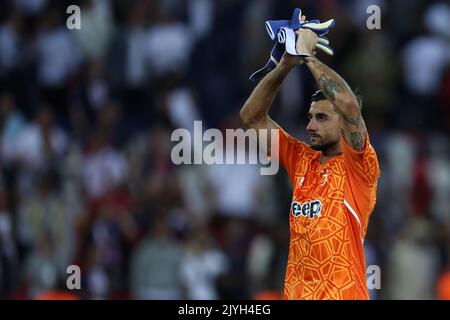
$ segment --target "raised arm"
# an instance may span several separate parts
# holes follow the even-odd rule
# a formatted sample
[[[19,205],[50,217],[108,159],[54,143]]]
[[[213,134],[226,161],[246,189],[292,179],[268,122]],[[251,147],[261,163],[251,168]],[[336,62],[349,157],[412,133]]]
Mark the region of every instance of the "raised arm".
[[[277,67],[268,74],[260,81],[251,94],[240,111],[240,118],[247,127],[258,130],[258,137],[260,129],[267,129],[267,143],[268,150],[265,151],[269,154],[271,150],[270,139],[270,129],[276,129],[281,127],[276,122],[271,119],[268,113],[270,107],[284,80],[291,70],[297,66],[303,63],[303,59],[285,53]]]
[[[298,56],[292,56],[285,52],[280,62],[277,67],[264,77],[255,88],[250,96],[240,111],[240,117],[246,126],[258,130],[258,138],[260,129],[267,129],[267,148],[266,152],[270,155],[271,149],[270,129],[277,129],[281,127],[274,121],[270,117],[268,113],[270,107],[284,80],[291,70],[304,63],[303,59]],[[301,22],[306,22],[306,16],[301,16]]]
[[[311,55],[303,59],[311,72],[323,93],[341,115],[341,128],[346,142],[355,150],[363,150],[366,134],[366,127],[361,112],[361,108],[355,95],[344,79],[333,70],[320,61],[311,53],[317,42],[317,35],[312,31],[305,29],[301,29],[297,31],[298,37],[297,43],[298,49]]]

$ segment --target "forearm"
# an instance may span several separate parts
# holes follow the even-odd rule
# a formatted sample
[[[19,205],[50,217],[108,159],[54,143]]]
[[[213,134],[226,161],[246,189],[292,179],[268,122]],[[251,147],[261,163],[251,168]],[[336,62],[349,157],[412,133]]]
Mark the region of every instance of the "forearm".
[[[240,116],[243,122],[247,125],[251,125],[251,123],[261,120],[268,115],[268,111],[284,80],[293,67],[281,64],[278,65],[278,66],[263,78],[255,88],[240,111]]]
[[[356,98],[352,90],[342,77],[329,67],[320,61],[316,57],[312,56],[304,59],[305,62],[322,91],[328,100],[332,102],[340,113],[353,119],[346,119],[349,120],[358,120],[355,118],[359,117],[359,106]]]

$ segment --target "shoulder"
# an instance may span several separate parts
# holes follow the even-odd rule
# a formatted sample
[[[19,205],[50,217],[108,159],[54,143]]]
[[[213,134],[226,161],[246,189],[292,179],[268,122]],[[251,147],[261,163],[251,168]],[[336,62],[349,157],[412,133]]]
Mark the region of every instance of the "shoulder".
[[[300,148],[305,151],[315,152],[316,151],[312,150],[311,146],[304,142],[287,133],[284,129],[280,128],[278,129],[277,130],[276,139],[279,143],[280,145],[285,144],[291,145]]]
[[[373,185],[380,176],[380,171],[378,159],[375,149],[370,142],[368,133],[366,133],[363,148],[360,150],[356,150],[350,147],[347,143],[344,138],[341,138],[344,150],[343,157],[346,169],[349,175],[356,179],[360,179],[364,180],[366,185]]]
[[[364,158],[369,156],[372,157],[376,157],[376,152],[370,141],[369,135],[367,131],[366,131],[363,142],[363,147],[359,150],[357,150],[351,147],[348,143],[343,135],[341,133],[341,142],[343,147],[344,155],[350,156],[353,158]]]

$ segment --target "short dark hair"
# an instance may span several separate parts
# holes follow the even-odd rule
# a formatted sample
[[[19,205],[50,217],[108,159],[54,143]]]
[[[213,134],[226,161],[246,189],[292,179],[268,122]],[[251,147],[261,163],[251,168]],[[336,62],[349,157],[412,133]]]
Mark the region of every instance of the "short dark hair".
[[[325,100],[327,100],[327,99],[322,90],[317,90],[311,97],[311,103],[314,102]]]
[[[317,90],[311,97],[311,103],[314,102],[325,100],[327,100],[327,99],[322,90]],[[355,96],[360,107],[361,108],[362,108],[363,96],[362,98],[361,90],[357,89],[355,91]]]

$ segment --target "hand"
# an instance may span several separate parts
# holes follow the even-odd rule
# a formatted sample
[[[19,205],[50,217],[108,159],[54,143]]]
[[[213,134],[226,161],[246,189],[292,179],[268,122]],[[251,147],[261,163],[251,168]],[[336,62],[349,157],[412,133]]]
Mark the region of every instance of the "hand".
[[[296,46],[297,51],[307,53],[315,56],[317,52],[316,46],[318,41],[318,36],[312,31],[308,29],[300,29],[295,32],[298,36]],[[304,59],[300,56],[295,56],[285,52],[284,53],[280,62],[280,65],[285,66],[291,68],[298,66],[304,63]],[[305,15],[303,15],[300,21],[303,23],[307,21]]]
[[[297,52],[311,55],[315,54],[316,47],[318,42],[318,37],[316,33],[308,29],[298,29],[295,33],[297,34],[297,38],[296,47]]]
[[[300,65],[304,63],[303,59],[301,57],[292,55],[286,52],[285,51],[280,62],[280,65],[290,67],[288,68],[292,68]],[[306,17],[307,16],[303,15],[300,20],[302,23],[305,22],[306,22]]]

